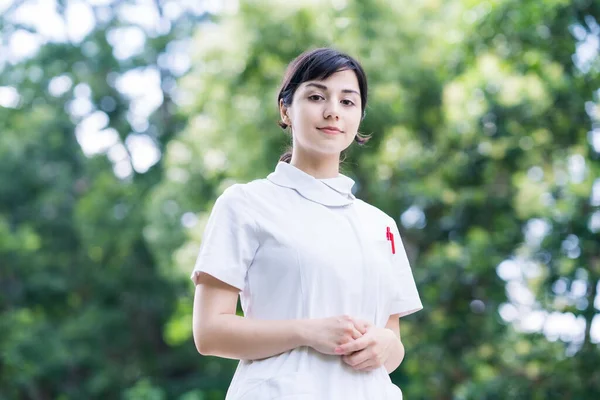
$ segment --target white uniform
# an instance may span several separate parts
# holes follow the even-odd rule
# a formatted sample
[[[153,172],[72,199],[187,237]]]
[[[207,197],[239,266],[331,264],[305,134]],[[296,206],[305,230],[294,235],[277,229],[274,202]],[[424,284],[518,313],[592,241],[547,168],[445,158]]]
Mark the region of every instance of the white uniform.
[[[279,162],[274,172],[266,178],[230,187],[217,200],[208,222],[192,277],[195,282],[198,271],[203,271],[239,289],[245,317],[266,320],[321,318],[345,314],[368,321],[383,328],[391,314],[406,315],[420,310],[422,306],[408,261],[395,221],[380,210],[354,197],[350,191],[355,181],[343,175],[328,179],[317,179],[287,163]],[[356,371],[342,361],[340,355],[324,355],[306,346],[259,361],[241,360],[227,394],[227,400],[331,400],[402,399],[402,392],[391,381],[385,367],[369,372]],[[385,233],[389,226],[394,237],[395,255]]]

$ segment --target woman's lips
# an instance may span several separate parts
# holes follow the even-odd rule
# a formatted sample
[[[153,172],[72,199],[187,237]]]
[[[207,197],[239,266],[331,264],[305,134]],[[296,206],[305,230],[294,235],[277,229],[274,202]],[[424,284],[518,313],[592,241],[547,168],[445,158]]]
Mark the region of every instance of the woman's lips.
[[[325,127],[321,128],[316,128],[327,134],[331,134],[332,135],[336,134],[340,134],[343,132],[337,128],[331,127]]]

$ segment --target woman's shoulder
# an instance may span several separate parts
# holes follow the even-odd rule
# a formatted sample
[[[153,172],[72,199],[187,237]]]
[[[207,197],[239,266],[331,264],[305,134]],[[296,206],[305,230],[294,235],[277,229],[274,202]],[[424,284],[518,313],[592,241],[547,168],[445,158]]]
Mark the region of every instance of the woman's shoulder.
[[[221,195],[218,196],[217,201],[221,203],[226,203],[226,204],[243,202],[247,204],[253,203],[253,199],[264,195],[271,187],[266,183],[268,182],[265,178],[253,180],[245,183],[240,183],[236,182],[231,184],[224,189]]]

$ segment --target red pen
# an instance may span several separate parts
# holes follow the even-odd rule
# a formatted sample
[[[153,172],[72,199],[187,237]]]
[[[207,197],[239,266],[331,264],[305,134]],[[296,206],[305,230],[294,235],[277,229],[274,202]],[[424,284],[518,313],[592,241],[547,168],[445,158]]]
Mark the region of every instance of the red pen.
[[[395,254],[395,249],[394,238],[393,234],[390,230],[390,227],[387,227],[386,238],[391,241],[392,250],[392,254]]]

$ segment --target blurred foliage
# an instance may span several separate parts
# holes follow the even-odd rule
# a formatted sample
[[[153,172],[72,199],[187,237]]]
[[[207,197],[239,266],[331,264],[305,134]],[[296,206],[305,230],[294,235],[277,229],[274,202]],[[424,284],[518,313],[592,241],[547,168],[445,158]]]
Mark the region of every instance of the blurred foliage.
[[[600,352],[590,333],[600,272],[600,165],[596,133],[600,128],[599,3],[592,1],[430,0],[413,3],[376,0],[283,2],[265,1],[241,2],[237,11],[169,13],[169,1],[155,1],[162,28],[153,30],[123,18],[122,8],[134,1],[108,1],[92,7],[97,23],[81,42],[46,42],[35,55],[15,63],[2,63],[0,86],[14,88],[20,96],[17,106],[0,108],[0,399],[93,398],[212,400],[223,398],[236,362],[197,355],[191,339],[191,272],[207,216],[215,199],[229,184],[266,176],[290,141],[277,126],[276,90],[287,62],[306,48],[331,45],[360,58],[370,78],[370,100],[361,132],[374,134],[367,147],[351,149],[341,169],[357,181],[357,195],[398,219],[426,310],[401,321],[407,357],[392,377],[409,399],[594,399],[600,397]],[[158,71],[162,101],[144,124],[135,119],[136,103],[117,82],[129,71]],[[118,132],[118,141],[102,153],[85,156],[76,135],[86,117],[97,112],[106,116],[102,129]],[[140,53],[120,57],[110,32],[121,27],[143,27],[146,39]],[[131,137],[148,136],[163,157],[146,172],[135,169]],[[190,39],[191,68],[182,75],[168,66],[169,50]],[[0,18],[3,38],[36,28],[16,23],[10,17],[28,0],[16,2]],[[558,315],[565,316],[579,334],[556,334],[546,322]],[[71,82],[61,94],[49,90],[56,77]],[[89,96],[89,109],[77,113],[77,99]]]

